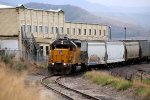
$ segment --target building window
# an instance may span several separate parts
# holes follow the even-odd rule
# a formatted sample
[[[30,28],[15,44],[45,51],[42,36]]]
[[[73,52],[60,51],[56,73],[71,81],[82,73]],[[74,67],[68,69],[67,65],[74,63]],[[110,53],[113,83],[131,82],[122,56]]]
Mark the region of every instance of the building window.
[[[46,55],[49,55],[49,46],[46,46]]]
[[[53,27],[50,27],[50,32],[52,35],[53,31]]]
[[[48,26],[45,26],[45,32],[47,35],[48,31]]]
[[[84,35],[86,35],[86,29],[84,29]]]
[[[74,27],[73,29],[73,34],[74,36],[76,31]]]
[[[53,31],[54,33],[58,33],[58,27],[53,27]]]
[[[78,35],[81,35],[81,29],[79,27],[78,31]]]
[[[60,33],[63,33],[63,27],[60,27]]]
[[[31,25],[27,25],[27,32],[31,32]]]
[[[106,30],[104,30],[104,37],[106,34]]]
[[[25,32],[25,25],[22,25],[21,28],[21,32]]]
[[[99,30],[99,34],[101,37],[101,30]]]
[[[89,34],[90,36],[92,32],[90,28],[89,30]]]
[[[96,29],[94,29],[94,35],[96,35]]]
[[[34,32],[38,32],[38,30],[37,26],[34,26]]]
[[[68,27],[67,30],[67,34],[71,33],[69,32],[70,30]]]
[[[39,26],[39,32],[42,33],[43,31],[43,27],[41,26]]]
[[[40,54],[43,55],[43,46],[40,46],[40,52],[41,50]]]
[[[55,33],[59,33],[58,27],[55,27]]]

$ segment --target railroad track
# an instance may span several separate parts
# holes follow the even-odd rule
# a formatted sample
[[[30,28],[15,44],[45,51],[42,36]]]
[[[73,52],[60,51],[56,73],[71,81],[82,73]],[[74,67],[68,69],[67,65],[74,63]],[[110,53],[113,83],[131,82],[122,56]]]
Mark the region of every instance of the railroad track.
[[[42,86],[43,84],[46,88],[50,89],[56,93],[59,94],[68,100],[100,100],[102,99],[92,96],[91,96],[87,94],[86,94],[74,89],[72,89],[60,83],[59,80],[63,77],[59,76],[52,76],[54,75],[46,77],[41,80]]]

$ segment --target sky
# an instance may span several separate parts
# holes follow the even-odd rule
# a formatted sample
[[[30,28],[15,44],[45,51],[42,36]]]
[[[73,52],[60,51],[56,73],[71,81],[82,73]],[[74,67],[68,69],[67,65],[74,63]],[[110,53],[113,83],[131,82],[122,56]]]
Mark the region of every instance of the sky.
[[[86,1],[94,3],[102,4],[108,6],[119,6],[130,7],[134,7],[132,6],[137,7],[148,7],[146,6],[150,7],[150,0],[86,0]]]
[[[0,0],[0,1],[5,2],[7,1],[7,3],[10,1],[10,2],[19,3],[35,2],[40,2],[52,4],[62,5],[65,4],[70,4],[74,5],[72,4],[77,4],[81,3],[81,5],[84,1],[84,5],[86,1],[87,2],[99,4],[107,6],[115,6],[130,7],[150,7],[150,0],[4,0]]]

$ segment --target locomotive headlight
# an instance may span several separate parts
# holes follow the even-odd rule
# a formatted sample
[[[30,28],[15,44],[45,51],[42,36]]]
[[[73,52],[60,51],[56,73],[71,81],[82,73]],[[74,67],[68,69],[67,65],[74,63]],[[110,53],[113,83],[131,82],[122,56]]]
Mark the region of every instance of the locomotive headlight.
[[[63,63],[64,67],[66,64],[67,63]]]

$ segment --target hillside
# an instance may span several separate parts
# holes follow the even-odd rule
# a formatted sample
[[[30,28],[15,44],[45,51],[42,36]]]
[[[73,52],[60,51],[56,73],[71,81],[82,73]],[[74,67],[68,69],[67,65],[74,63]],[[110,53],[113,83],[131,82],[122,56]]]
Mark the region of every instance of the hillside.
[[[117,38],[123,38],[124,36],[124,27],[127,27],[127,36],[130,37],[138,36],[141,37],[146,37],[147,32],[144,28],[140,26],[135,23],[129,23],[125,21],[121,22],[123,21],[111,18],[103,17],[99,17],[83,9],[76,6],[68,5],[54,5],[41,3],[37,3],[31,2],[32,3],[28,3],[24,5],[29,8],[42,9],[48,10],[51,9],[59,9],[59,8],[63,10],[64,10],[65,14],[65,20],[67,21],[76,22],[80,22],[93,23],[106,24],[112,27],[112,37]]]

